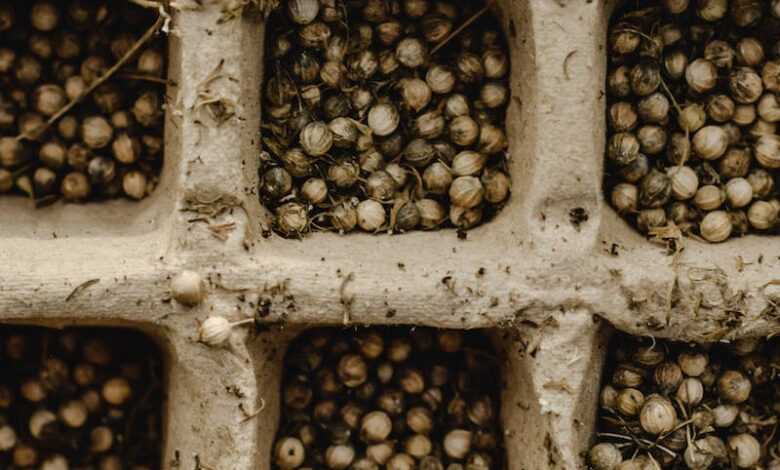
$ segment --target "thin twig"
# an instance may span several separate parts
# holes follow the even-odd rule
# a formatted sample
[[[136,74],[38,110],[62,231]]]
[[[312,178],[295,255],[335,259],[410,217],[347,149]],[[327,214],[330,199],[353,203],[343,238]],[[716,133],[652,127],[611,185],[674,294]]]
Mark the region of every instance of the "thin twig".
[[[122,72],[124,73],[118,74],[118,78],[132,80],[144,81],[166,85],[174,84],[170,80],[163,78],[151,75],[128,72]]]
[[[430,54],[432,56],[452,39],[478,19],[480,17],[487,12],[494,2],[496,0],[488,0],[483,8],[477,12],[468,19],[451,33],[437,45],[433,48]]]
[[[100,282],[100,278],[94,278],[96,279],[91,279],[84,282],[75,287],[71,292],[65,299],[65,303],[71,300],[82,291],[85,290],[95,284]]]
[[[672,104],[678,113],[678,115],[682,114],[682,110],[671,91],[668,87],[663,78],[664,77],[660,77],[660,82],[666,93],[668,94]]]
[[[139,38],[125,55],[100,77],[96,80],[82,93],[72,100],[55,114],[49,118],[42,127],[35,129],[34,136],[42,135],[46,131],[75,106],[80,103],[96,89],[110,78],[136,54],[144,44],[146,44],[165,22],[165,18],[160,14],[154,24]],[[27,133],[23,133],[16,137],[17,141],[24,139],[32,139]]]

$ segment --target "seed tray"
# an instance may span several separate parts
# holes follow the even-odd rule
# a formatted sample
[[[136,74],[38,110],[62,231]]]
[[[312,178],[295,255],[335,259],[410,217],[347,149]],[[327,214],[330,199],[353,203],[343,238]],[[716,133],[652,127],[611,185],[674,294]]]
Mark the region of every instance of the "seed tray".
[[[775,238],[750,236],[714,246],[683,238],[676,252],[636,234],[604,201],[602,187],[605,120],[606,35],[609,17],[617,4],[611,1],[500,0],[495,3],[511,48],[513,96],[507,118],[514,194],[495,220],[460,237],[455,231],[417,232],[400,236],[314,233],[299,241],[270,235],[269,216],[257,199],[258,140],[264,28],[262,18],[249,12],[236,20],[224,16],[228,3],[176,1],[169,38],[169,76],[177,85],[168,89],[165,166],[160,184],[148,201],[56,206],[32,212],[13,198],[0,204],[0,321],[48,326],[105,325],[133,327],[158,338],[170,360],[165,468],[266,469],[278,419],[280,370],[287,343],[304,328],[312,325],[411,324],[492,331],[509,357],[502,373],[509,385],[502,403],[510,469],[579,468],[592,437],[600,376],[610,325],[633,334],[688,340],[711,340],[768,335],[779,331],[775,304],[780,298],[780,242]],[[213,313],[234,319],[256,317],[263,328],[256,334],[246,327],[236,328],[227,348],[210,348],[197,342],[197,323]],[[194,270],[204,279],[206,299],[193,309],[171,300],[170,279],[183,270]]]

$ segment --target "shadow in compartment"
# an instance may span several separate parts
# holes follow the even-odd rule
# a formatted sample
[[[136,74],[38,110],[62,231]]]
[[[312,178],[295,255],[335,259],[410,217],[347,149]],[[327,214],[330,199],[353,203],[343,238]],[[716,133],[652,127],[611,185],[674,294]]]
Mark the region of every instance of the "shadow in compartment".
[[[40,327],[0,325],[0,362],[3,372],[0,378],[0,468],[83,469],[119,470],[124,468],[136,470],[153,470],[161,468],[164,376],[161,351],[149,338],[136,331],[112,328],[70,328],[59,330]]]
[[[318,328],[303,333],[291,343],[284,360],[281,401],[281,421],[271,457],[272,468],[283,469],[328,467],[335,469],[419,468],[426,470],[468,468],[503,468],[505,451],[500,423],[501,364],[493,349],[489,336],[485,333],[413,327],[378,327],[343,330]]]

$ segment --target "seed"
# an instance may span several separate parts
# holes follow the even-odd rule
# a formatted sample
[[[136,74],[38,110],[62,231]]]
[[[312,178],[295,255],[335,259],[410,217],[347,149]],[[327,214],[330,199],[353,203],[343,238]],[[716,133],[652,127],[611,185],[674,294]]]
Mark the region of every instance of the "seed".
[[[71,428],[79,428],[86,422],[88,415],[88,411],[84,403],[79,400],[72,400],[61,405],[58,413],[61,421]]]
[[[18,466],[22,467],[26,467],[34,465],[37,461],[38,457],[36,450],[32,447],[26,444],[20,443],[13,449],[13,462]]]
[[[35,194],[40,195],[50,194],[56,191],[57,187],[57,175],[51,170],[45,167],[41,167],[36,169],[33,175],[33,182],[35,190]]]
[[[690,406],[695,406],[701,402],[704,396],[704,389],[701,381],[695,378],[685,378],[676,391],[676,397],[684,404]]]
[[[430,43],[439,43],[442,41],[452,32],[453,24],[452,20],[444,15],[436,14],[429,14],[422,18],[421,25],[421,31],[426,41]]]
[[[703,238],[711,242],[720,242],[726,240],[731,234],[733,228],[731,220],[725,211],[714,211],[707,214],[702,221],[700,225],[700,232]]]
[[[710,42],[705,46],[704,53],[704,57],[718,68],[730,69],[732,67],[736,54],[734,50],[728,42],[719,40],[715,40]]]
[[[305,462],[305,449],[301,441],[293,437],[285,437],[277,442],[274,453],[275,457],[274,461],[281,469],[290,470],[300,467]]]
[[[727,442],[729,448],[733,454],[733,464],[739,468],[753,468],[759,461],[762,455],[761,446],[754,436],[746,433],[730,436]]]
[[[613,188],[611,196],[611,200],[612,204],[620,214],[635,212],[638,206],[638,188],[634,185],[627,183],[620,183]]]
[[[290,235],[295,235],[303,233],[308,229],[309,221],[306,208],[302,204],[294,202],[289,202],[278,207],[276,211],[276,221],[277,227],[283,234]]]
[[[704,59],[696,59],[688,65],[685,71],[685,80],[690,88],[697,93],[704,93],[714,88],[717,82],[718,76],[718,71],[714,64],[708,60]]]
[[[415,462],[414,458],[407,454],[403,453],[398,453],[391,457],[388,462],[386,466],[387,470],[415,470]]]
[[[310,178],[305,181],[301,188],[301,194],[310,204],[320,204],[324,202],[328,195],[328,190],[326,182],[320,178]]]
[[[691,377],[698,377],[704,373],[705,369],[709,362],[709,358],[706,354],[694,352],[681,352],[677,358],[677,362],[685,375]]]
[[[81,129],[83,142],[91,149],[100,149],[108,145],[113,136],[113,129],[107,120],[101,116],[92,116],[84,119]]]
[[[760,41],[751,37],[746,37],[739,40],[737,43],[736,51],[737,55],[737,62],[744,66],[755,67],[761,64],[764,60],[764,52],[763,47]]]
[[[52,116],[66,104],[66,98],[64,90],[57,85],[47,84],[38,87],[33,94],[32,98],[34,102],[34,106],[37,111],[46,116]]]
[[[396,225],[399,230],[412,230],[420,224],[421,219],[420,212],[417,206],[414,202],[408,201],[401,206],[396,216]]]
[[[59,12],[57,8],[53,3],[46,1],[37,1],[32,6],[30,13],[30,20],[33,27],[38,30],[46,32],[54,30],[56,28],[59,21]]]
[[[380,103],[371,108],[368,115],[368,125],[376,135],[384,137],[384,136],[388,136],[396,130],[400,121],[400,117],[397,110],[393,105],[385,103]]]
[[[509,91],[505,85],[499,82],[488,82],[480,89],[480,98],[482,102],[487,108],[492,109],[498,108],[504,105],[508,99]]]
[[[621,452],[614,444],[608,443],[598,443],[590,449],[588,456],[588,460],[591,466],[596,470],[615,470],[619,464],[620,465],[623,460]]]
[[[740,126],[746,126],[754,122],[756,118],[757,111],[755,105],[749,104],[737,104],[732,119],[734,123]]]
[[[120,377],[112,378],[105,382],[102,388],[102,396],[106,402],[113,405],[120,406],[126,403],[130,398],[132,394],[132,390],[128,381],[124,378]]]
[[[618,24],[613,29],[609,39],[612,50],[615,54],[622,55],[630,54],[636,50],[640,43],[641,37],[632,30],[629,25]]]
[[[431,433],[434,427],[433,416],[432,412],[428,408],[422,407],[413,407],[407,412],[406,419],[406,424],[413,432],[426,435]]]
[[[727,370],[722,374],[717,383],[719,393],[722,399],[730,403],[737,404],[744,402],[749,398],[752,387],[750,380],[739,371]]]
[[[498,170],[488,168],[482,173],[481,181],[485,189],[484,199],[493,204],[497,204],[503,202],[508,197],[511,187],[511,182],[508,176],[504,173]]]
[[[698,3],[697,15],[704,20],[710,22],[714,22],[723,18],[726,14],[728,10],[728,4],[727,0],[704,0],[699,2]]]
[[[757,101],[763,93],[763,86],[761,77],[750,68],[746,67],[741,67],[734,70],[730,76],[729,81],[729,86],[732,98],[736,101],[743,104],[753,103]]]
[[[776,207],[769,202],[763,201],[755,201],[750,207],[747,215],[750,225],[757,230],[766,230],[772,228],[777,223],[778,215],[778,211]]]
[[[780,89],[780,60],[770,60],[764,64],[761,72],[762,82],[765,89],[770,92],[777,93]]]
[[[76,172],[69,173],[63,178],[60,189],[63,196],[66,200],[73,201],[80,201],[86,199],[90,194],[91,190],[88,178],[82,173]]]
[[[671,184],[671,195],[677,200],[686,200],[692,198],[697,192],[699,184],[699,180],[695,171],[691,168],[687,166],[670,167],[667,171]]]
[[[617,132],[624,132],[629,131],[635,128],[638,121],[638,116],[632,104],[628,102],[622,101],[614,104],[610,107],[609,114],[610,125]]]
[[[731,178],[726,185],[726,195],[728,200],[732,207],[739,208],[747,206],[753,200],[753,189],[749,182],[744,178]]]
[[[472,433],[469,431],[461,429],[456,429],[447,433],[444,438],[443,447],[445,454],[449,457],[456,460],[462,460],[467,456],[471,449]]]
[[[418,116],[414,123],[414,134],[418,137],[426,139],[434,139],[439,137],[443,132],[445,128],[445,121],[442,115],[437,111],[432,111]]]
[[[731,98],[726,95],[721,94],[719,95],[714,95],[710,97],[707,103],[706,111],[710,118],[717,122],[722,123],[731,120],[735,112],[735,104]]]
[[[485,73],[480,57],[475,54],[468,52],[460,54],[456,60],[456,67],[459,80],[467,84],[473,84],[482,81]]]
[[[678,388],[683,379],[683,374],[681,368],[676,364],[672,362],[665,362],[656,367],[654,374],[654,381],[663,391],[671,391]]]
[[[351,465],[355,458],[355,452],[354,448],[348,445],[336,445],[328,447],[325,454],[325,464],[330,468],[336,470],[343,470]]]
[[[677,423],[677,415],[674,407],[668,399],[659,395],[650,395],[642,406],[640,413],[640,422],[643,429],[647,432],[655,435],[665,433],[671,431]]]
[[[721,404],[712,409],[715,427],[727,428],[732,426],[739,414],[740,409],[736,405],[730,404]]]
[[[452,174],[447,166],[440,162],[434,162],[425,169],[422,176],[426,190],[433,194],[442,195],[447,193],[453,180]]]
[[[455,205],[468,209],[476,207],[482,202],[484,194],[484,187],[478,178],[471,176],[460,176],[453,180],[449,190],[450,201]]]
[[[454,118],[450,124],[449,129],[449,135],[452,142],[461,147],[467,147],[472,145],[476,142],[480,135],[480,128],[476,121],[469,116],[463,115]]]
[[[633,388],[625,388],[618,393],[616,404],[617,411],[626,416],[636,416],[639,412],[645,400],[644,396],[641,391]]]
[[[507,148],[508,144],[506,136],[503,130],[491,124],[485,124],[480,127],[479,147],[479,151],[487,155],[490,155],[501,152]]]
[[[145,127],[152,127],[156,125],[161,115],[161,106],[159,96],[155,93],[151,92],[147,92],[138,97],[134,103],[132,109],[133,116],[138,123]]]
[[[367,378],[367,365],[361,356],[353,354],[343,356],[339,362],[338,369],[338,375],[342,382],[349,388],[354,388],[364,383]]]
[[[328,125],[323,122],[314,122],[309,124],[301,131],[300,138],[300,142],[303,149],[307,154],[316,157],[324,155],[331,149],[334,139]]]
[[[707,160],[712,160],[717,159],[724,155],[728,147],[728,137],[725,131],[720,126],[705,126],[697,131],[694,135],[692,142],[692,148],[695,154],[701,158]]]
[[[771,134],[760,135],[753,148],[756,159],[763,167],[771,169],[780,168],[780,136]]]
[[[5,452],[9,451],[15,447],[17,440],[16,434],[13,428],[7,425],[2,425],[4,426],[0,426],[0,451]]]
[[[132,199],[139,200],[144,198],[148,192],[148,181],[145,174],[136,170],[132,170],[125,174],[122,180],[122,188],[125,194]]]
[[[453,119],[462,116],[468,116],[470,113],[470,106],[468,100],[464,95],[456,93],[448,96],[445,101],[445,115],[449,118]]]
[[[23,163],[28,157],[27,152],[22,143],[18,140],[12,137],[0,137],[0,166],[7,168],[13,168]]]
[[[424,108],[430,103],[432,96],[432,88],[427,82],[417,78],[402,79],[399,85],[402,97],[406,106],[416,112],[418,112]],[[429,76],[435,69],[433,68],[428,70]]]
[[[759,2],[754,0],[733,0],[731,3],[731,15],[736,25],[740,27],[747,27],[757,22],[761,18],[763,5]]]
[[[371,232],[375,232],[379,230],[384,226],[386,218],[385,210],[381,203],[373,199],[369,199],[360,202],[357,207],[357,214],[358,224],[364,231]]]
[[[401,64],[409,68],[416,68],[421,66],[426,62],[428,52],[424,43],[416,38],[409,37],[401,40],[396,47],[396,57]]]

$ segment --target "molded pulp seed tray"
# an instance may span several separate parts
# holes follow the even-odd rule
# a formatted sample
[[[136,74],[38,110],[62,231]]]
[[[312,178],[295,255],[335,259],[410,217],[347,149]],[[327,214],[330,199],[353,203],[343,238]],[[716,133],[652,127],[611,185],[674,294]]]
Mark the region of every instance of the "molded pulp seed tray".
[[[491,221],[459,238],[454,230],[408,233],[401,236],[315,233],[299,241],[269,235],[268,215],[258,200],[258,136],[265,27],[262,18],[248,10],[240,18],[224,14],[234,3],[173,1],[169,37],[169,76],[177,85],[168,87],[165,166],[159,188],[144,202],[54,206],[37,212],[11,200],[4,202],[0,230],[0,321],[52,327],[88,326],[132,327],[159,339],[166,351],[168,384],[163,469],[270,469],[272,444],[279,424],[281,367],[288,343],[312,326],[406,325],[489,330],[502,361],[502,422],[509,469],[584,468],[584,456],[594,440],[601,367],[605,359],[607,323],[636,336],[713,341],[775,334],[780,247],[776,238],[749,236],[713,246],[685,238],[682,251],[670,256],[667,247],[646,241],[604,202],[602,187],[605,123],[606,35],[614,3],[600,1],[498,0],[494,5],[505,31],[512,59],[512,98],[508,114],[513,192],[505,208]],[[198,324],[213,314],[234,320],[256,318],[260,328],[235,327],[225,348],[213,348],[198,342]],[[197,273],[203,281],[204,299],[192,308],[172,299],[171,280],[184,270]]]

